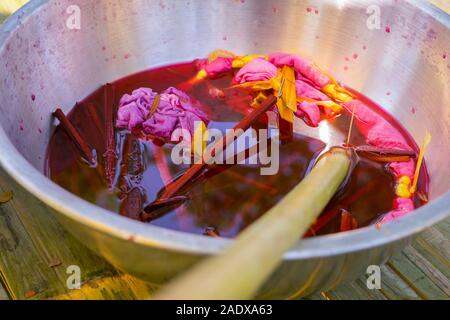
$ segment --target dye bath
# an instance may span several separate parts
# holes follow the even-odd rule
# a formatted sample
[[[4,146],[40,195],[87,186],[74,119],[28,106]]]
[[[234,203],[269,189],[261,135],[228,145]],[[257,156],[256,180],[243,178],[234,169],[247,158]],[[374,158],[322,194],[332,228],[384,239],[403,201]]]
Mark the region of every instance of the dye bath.
[[[155,200],[159,192],[172,180],[187,170],[188,165],[174,165],[170,157],[172,145],[143,140],[129,131],[115,130],[115,173],[111,189],[105,179],[106,130],[105,116],[107,108],[113,108],[113,114],[117,114],[117,107],[122,96],[140,87],[148,87],[159,93],[171,86],[176,87],[190,79],[197,73],[195,61],[157,68],[126,77],[113,83],[114,93],[111,106],[105,105],[104,89],[100,88],[74,106],[68,117],[89,147],[96,151],[98,166],[92,167],[84,160],[69,137],[60,125],[56,127],[49,144],[46,159],[46,173],[50,179],[67,190],[92,203],[122,215],[138,220],[143,207]],[[208,174],[200,183],[193,183],[186,192],[189,198],[183,205],[148,223],[167,228],[211,236],[233,237],[272,207],[300,182],[322,151],[328,146],[322,141],[294,133],[292,140],[280,144],[279,172],[272,176],[261,176],[259,165],[245,164],[223,167],[220,174]],[[361,158],[349,180],[324,211],[323,215],[331,218],[322,226],[308,235],[316,235],[339,232],[342,208],[348,211],[356,218],[359,227],[366,226],[391,209],[394,196],[394,181],[384,164]],[[230,129],[250,110],[249,105],[254,97],[241,90],[229,89],[233,74],[229,74],[218,79],[208,80],[184,92],[201,102],[202,109],[211,121],[209,128]],[[401,131],[416,151],[417,147],[406,131],[398,123],[376,104],[359,94],[354,94]],[[342,115],[328,122],[334,127],[349,128],[350,116]],[[427,174],[422,171],[418,191],[427,194]],[[352,138],[353,145],[363,141],[354,127]],[[215,90],[223,90],[225,96],[218,98],[210,93]],[[416,207],[422,204],[416,196]]]

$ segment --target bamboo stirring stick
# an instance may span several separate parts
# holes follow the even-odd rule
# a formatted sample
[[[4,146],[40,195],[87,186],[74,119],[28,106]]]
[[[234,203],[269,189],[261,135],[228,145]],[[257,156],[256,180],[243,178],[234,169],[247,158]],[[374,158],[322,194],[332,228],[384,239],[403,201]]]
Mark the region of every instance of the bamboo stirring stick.
[[[155,299],[209,299],[213,300],[230,299],[251,299],[264,282],[282,261],[282,255],[297,242],[319,215],[336,192],[350,170],[351,158],[350,151],[340,148],[333,148],[322,156],[310,173],[288,194],[279,203],[241,233],[230,247],[221,254],[205,260],[195,267],[169,284],[156,294]]]

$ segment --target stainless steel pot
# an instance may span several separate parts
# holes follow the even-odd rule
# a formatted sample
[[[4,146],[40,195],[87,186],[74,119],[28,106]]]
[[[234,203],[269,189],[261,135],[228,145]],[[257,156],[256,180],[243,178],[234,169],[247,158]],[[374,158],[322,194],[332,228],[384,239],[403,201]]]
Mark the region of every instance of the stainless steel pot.
[[[326,236],[301,241],[285,255],[282,265],[260,292],[259,298],[280,298],[305,296],[319,290],[328,290],[345,281],[360,276],[369,265],[383,263],[414,235],[450,215],[449,173],[450,81],[450,19],[448,15],[421,1],[375,1],[332,0],[316,1],[225,0],[217,1],[183,0],[108,0],[100,1],[78,0],[33,0],[10,19],[0,29],[0,164],[28,191],[48,205],[65,227],[84,243],[118,267],[145,279],[159,283],[184,270],[204,256],[220,252],[231,240],[210,238],[168,230],[136,222],[105,211],[67,192],[50,181],[43,174],[45,149],[54,125],[51,114],[56,106],[62,106],[65,111],[100,85],[134,72],[156,66],[205,56],[214,49],[222,48],[239,53],[268,53],[274,51],[298,52],[313,58],[316,62],[334,72],[339,79],[378,102],[403,123],[417,141],[421,140],[426,129],[432,133],[433,139],[427,153],[427,162],[431,178],[430,203],[402,219],[383,225],[380,230],[370,227],[347,233]],[[77,7],[81,15],[81,29],[77,29],[76,21]],[[376,29],[379,12],[381,29]]]

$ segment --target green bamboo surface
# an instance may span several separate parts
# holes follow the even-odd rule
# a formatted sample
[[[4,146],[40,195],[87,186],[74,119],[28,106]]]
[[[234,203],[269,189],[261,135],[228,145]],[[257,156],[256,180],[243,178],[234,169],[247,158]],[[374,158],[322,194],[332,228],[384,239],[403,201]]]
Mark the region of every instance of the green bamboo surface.
[[[0,300],[11,299],[141,299],[146,297],[157,289],[154,285],[146,283],[129,275],[124,274],[114,268],[101,258],[86,248],[64,230],[40,201],[31,197],[0,168],[0,192],[13,191],[14,195],[13,200],[0,206]],[[327,292],[318,293],[308,298],[329,300],[354,299],[450,299],[450,219],[427,230],[417,237],[413,243],[382,267],[382,285],[380,290],[371,290],[367,289],[365,276]],[[82,288],[70,291],[65,284],[67,279],[66,268],[70,265],[80,265],[82,272]],[[23,0],[0,0],[0,23],[13,11],[27,1]],[[442,5],[450,11],[450,5],[447,1],[433,0],[434,3]]]

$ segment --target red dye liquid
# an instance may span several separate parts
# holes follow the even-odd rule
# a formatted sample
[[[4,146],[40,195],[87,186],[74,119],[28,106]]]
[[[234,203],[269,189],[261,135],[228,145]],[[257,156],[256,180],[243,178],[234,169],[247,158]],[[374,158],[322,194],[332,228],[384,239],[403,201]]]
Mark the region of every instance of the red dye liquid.
[[[170,157],[172,145],[159,146],[153,143],[140,140],[127,131],[116,131],[116,174],[112,190],[108,189],[103,170],[105,147],[105,116],[103,89],[100,88],[74,107],[68,117],[90,147],[96,150],[99,165],[95,168],[90,167],[81,157],[73,143],[60,126],[56,128],[48,147],[46,162],[46,175],[56,183],[73,193],[90,202],[117,213],[137,220],[143,207],[156,199],[158,194],[170,180],[185,172],[189,166],[173,164]],[[293,140],[280,144],[280,170],[275,176],[261,176],[259,165],[233,165],[220,173],[190,186],[186,193],[190,197],[186,203],[161,217],[148,223],[163,227],[193,233],[233,237],[272,207],[300,182],[326,145],[321,141],[300,135],[294,134]],[[316,233],[321,234],[339,232],[341,219],[340,208],[345,209],[352,213],[361,228],[372,222],[381,214],[391,210],[394,196],[394,180],[382,164],[362,159],[356,166],[350,180],[335,197],[324,212],[337,211],[330,221]],[[208,81],[185,91],[193,98],[202,102],[203,110],[212,121],[208,128],[231,129],[248,111],[252,97],[247,93],[236,90],[227,90],[233,78],[231,74],[222,78]],[[114,114],[122,96],[140,87],[149,87],[159,93],[171,86],[176,87],[196,75],[195,63],[183,63],[145,71],[114,82]],[[414,147],[414,142],[398,123],[372,102],[363,97],[359,98],[378,111],[403,132]],[[332,121],[331,125],[349,128],[349,116],[342,116]],[[427,193],[427,174],[422,174],[418,190]],[[209,92],[221,89],[226,93],[223,99],[213,98]],[[352,138],[353,142],[361,140],[355,128]],[[416,199],[417,206],[422,204]]]

